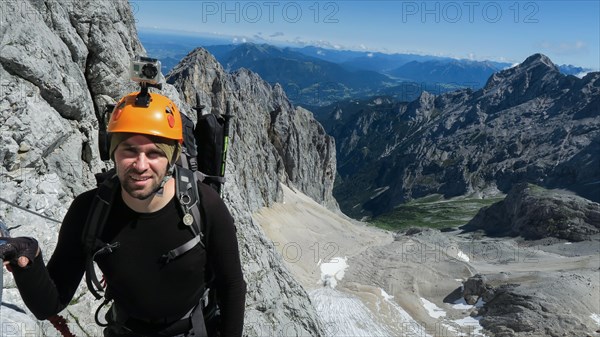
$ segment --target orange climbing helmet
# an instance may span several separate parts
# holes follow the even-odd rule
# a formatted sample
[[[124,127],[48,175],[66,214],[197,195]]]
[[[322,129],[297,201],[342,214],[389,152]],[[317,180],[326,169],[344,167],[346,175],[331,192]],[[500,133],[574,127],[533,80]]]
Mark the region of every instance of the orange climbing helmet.
[[[180,112],[174,103],[168,98],[162,95],[155,93],[148,93],[142,96],[137,92],[133,92],[123,97],[115,107],[110,117],[107,129],[108,133],[132,133],[150,135],[175,140],[182,144],[183,141],[182,122]],[[139,101],[140,97],[145,100],[141,103]]]

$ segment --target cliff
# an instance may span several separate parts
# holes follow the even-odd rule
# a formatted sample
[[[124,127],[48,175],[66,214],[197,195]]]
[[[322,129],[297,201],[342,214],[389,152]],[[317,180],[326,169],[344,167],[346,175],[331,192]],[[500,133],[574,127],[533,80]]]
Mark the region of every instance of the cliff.
[[[138,39],[133,16],[128,1],[79,2],[65,1],[10,1],[2,3],[2,18],[0,25],[0,148],[1,190],[0,215],[12,230],[13,236],[28,235],[38,239],[46,257],[50,257],[55,245],[61,220],[74,196],[96,185],[93,175],[104,167],[97,150],[98,117],[121,96],[136,89],[128,74],[129,60],[136,54],[145,54]],[[169,79],[175,86],[167,86],[164,91],[187,113],[198,91],[203,101],[213,112],[220,111],[229,103],[235,114],[224,198],[229,205],[237,226],[245,276],[248,283],[247,310],[245,333],[250,336],[279,334],[283,329],[287,335],[322,335],[323,328],[305,292],[284,267],[280,256],[251,216],[253,212],[282,198],[281,183],[302,191],[335,211],[337,205],[331,194],[335,172],[335,144],[307,110],[294,109],[279,86],[272,87],[247,70],[228,75],[215,60],[203,50],[196,50],[179,65]],[[75,334],[101,335],[101,330],[93,322],[93,311],[98,305],[81,285],[71,305],[63,312]],[[4,302],[14,309],[25,310],[10,274],[5,273]],[[21,329],[45,331],[49,322],[15,323]],[[43,216],[33,215],[22,208]]]

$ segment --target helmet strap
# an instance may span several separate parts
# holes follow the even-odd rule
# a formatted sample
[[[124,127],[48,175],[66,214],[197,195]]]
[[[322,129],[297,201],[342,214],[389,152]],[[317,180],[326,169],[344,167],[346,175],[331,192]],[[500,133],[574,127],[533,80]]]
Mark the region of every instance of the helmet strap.
[[[175,169],[175,159],[177,155],[177,151],[174,151],[173,157],[169,162],[167,171],[165,175],[162,179],[160,183],[155,192],[156,195],[160,196],[163,194],[164,190],[164,185],[170,180],[174,173]]]

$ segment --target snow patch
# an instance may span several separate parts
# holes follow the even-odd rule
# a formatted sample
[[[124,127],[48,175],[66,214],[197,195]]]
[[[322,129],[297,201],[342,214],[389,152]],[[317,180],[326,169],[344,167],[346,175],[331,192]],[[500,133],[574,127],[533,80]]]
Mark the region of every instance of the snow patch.
[[[398,147],[399,143],[397,143],[390,146],[389,143],[387,146],[386,144],[386,149],[384,151],[379,157],[379,159],[381,159],[387,157],[392,154],[393,151]]]
[[[368,337],[381,336],[410,336],[431,337],[421,325],[417,322],[400,306],[395,302],[391,300],[392,296],[380,289],[381,298],[375,294],[380,305],[373,307],[368,305],[355,295],[327,287],[324,287],[311,291],[309,295],[319,316],[325,324],[327,337],[344,336]]]
[[[486,335],[482,332],[482,328],[479,322],[480,317],[473,318],[469,317],[465,317],[467,318],[451,321],[447,323],[440,323],[440,328],[437,332],[436,336],[446,336],[469,337],[485,337]]]
[[[366,337],[375,336],[387,336],[394,335],[394,332],[390,330],[381,322],[376,319],[376,315],[357,297],[330,288],[324,287],[311,292],[310,297],[320,317],[325,324],[328,337],[339,336],[362,336]],[[410,331],[411,334],[417,331]]]
[[[386,191],[391,187],[388,186],[384,186],[386,187],[382,187],[375,190],[375,194],[370,197],[371,200],[377,197]]]
[[[381,290],[381,296],[387,301],[389,301],[395,297],[386,293],[383,289],[379,289]]]
[[[467,254],[466,254],[460,250],[458,250],[457,257],[462,260],[466,262],[470,262],[470,259]]]
[[[336,287],[338,282],[342,280],[344,276],[345,271],[348,267],[347,261],[347,257],[342,258],[340,257],[336,257],[325,263],[321,263],[321,259],[318,264],[320,266],[321,274],[321,278],[319,282],[324,286],[328,286],[332,288],[332,289]]]
[[[461,331],[468,331],[468,336],[474,336],[472,337],[481,336],[486,336],[482,332],[483,328],[480,323],[481,316],[473,317],[468,316],[464,318],[452,321],[462,327]]]
[[[484,306],[486,302],[479,298],[477,302],[473,305],[471,305],[467,304],[464,298],[462,298],[452,303],[452,308],[458,310],[466,310],[474,308],[480,308]]]
[[[428,313],[432,318],[436,318],[445,317],[446,313],[443,309],[438,307],[438,306],[424,298],[420,298],[420,299]]]
[[[463,299],[453,303],[452,307],[453,309],[460,310],[468,310],[473,308],[473,305],[471,305],[467,304],[465,300]]]

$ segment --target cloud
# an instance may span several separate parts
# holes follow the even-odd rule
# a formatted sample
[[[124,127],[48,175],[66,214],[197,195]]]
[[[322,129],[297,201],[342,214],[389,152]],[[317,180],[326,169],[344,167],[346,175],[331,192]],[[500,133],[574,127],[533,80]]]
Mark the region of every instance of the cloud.
[[[514,63],[509,66],[504,68],[503,70],[509,69],[512,68],[516,67],[521,63],[516,62],[518,63]]]
[[[268,36],[271,38],[280,37],[278,36],[282,36],[286,35],[282,32],[276,32]]]
[[[541,49],[561,55],[570,55],[577,54],[588,51],[588,47],[586,43],[582,41],[566,42],[555,42],[543,41],[539,46]]]
[[[233,44],[242,43],[247,43],[247,41],[248,41],[246,37],[234,37],[232,40]]]
[[[575,76],[581,79],[582,78],[586,76],[589,72],[585,71],[583,72],[582,72],[575,74]]]
[[[301,46],[309,45],[309,42],[306,41],[300,37],[296,37],[292,42]]]
[[[340,46],[332,43],[328,41],[322,40],[304,40],[306,39],[299,37],[297,37],[293,40],[289,41],[287,41],[300,46],[311,46],[318,47],[326,49],[339,49],[342,47]]]

